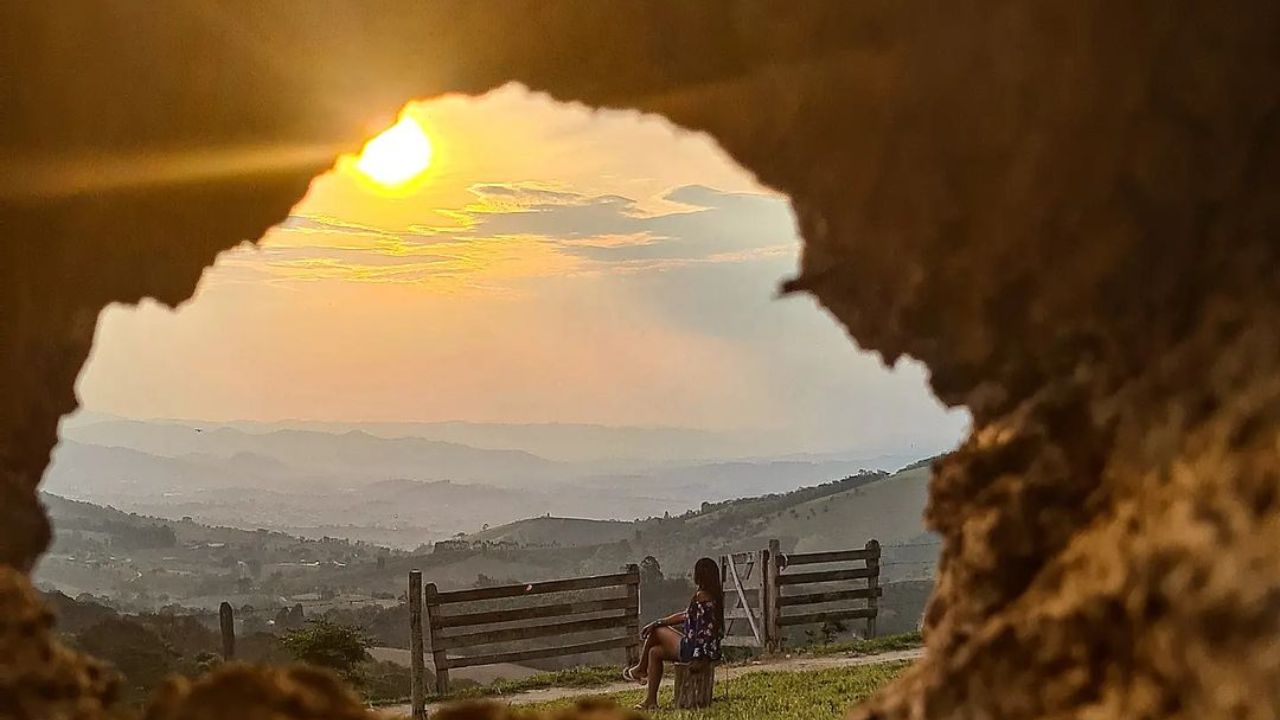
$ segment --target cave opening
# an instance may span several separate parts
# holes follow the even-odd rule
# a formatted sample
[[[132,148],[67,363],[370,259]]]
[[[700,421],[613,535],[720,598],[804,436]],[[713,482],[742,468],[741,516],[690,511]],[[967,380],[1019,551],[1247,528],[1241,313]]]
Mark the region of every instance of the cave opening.
[[[143,618],[164,612],[216,627],[216,607],[230,601],[254,659],[274,661],[287,656],[268,638],[296,624],[295,609],[364,626],[391,658],[406,639],[404,623],[386,619],[404,610],[403,564],[441,541],[492,535],[527,518],[581,519],[583,538],[502,537],[552,561],[490,555],[438,567],[431,579],[445,588],[601,572],[654,555],[677,578],[700,556],[738,550],[771,533],[786,538],[788,550],[825,550],[876,537],[885,547],[886,629],[911,632],[919,625],[940,542],[922,526],[930,457],[954,447],[967,429],[967,413],[944,409],[928,390],[923,366],[905,359],[892,368],[851,346],[843,329],[807,295],[778,296],[778,285],[798,272],[800,241],[790,203],[746,172],[705,135],[687,132],[656,116],[559,103],[514,83],[479,97],[453,96],[409,104],[358,152],[341,156],[282,221],[258,241],[224,251],[203,275],[195,296],[173,311],[152,301],[106,308],[77,388],[82,410],[67,418],[42,488],[56,539],[33,575],[38,586],[89,606],[105,606]],[[696,516],[724,502],[840,483],[868,472],[889,476],[915,464],[901,479],[825,493],[840,500],[759,512],[765,529],[735,529],[699,543],[661,543],[646,522]],[[127,669],[112,648],[137,647],[98,636],[120,627],[75,626],[85,642]],[[173,669],[213,650],[196,642]]]

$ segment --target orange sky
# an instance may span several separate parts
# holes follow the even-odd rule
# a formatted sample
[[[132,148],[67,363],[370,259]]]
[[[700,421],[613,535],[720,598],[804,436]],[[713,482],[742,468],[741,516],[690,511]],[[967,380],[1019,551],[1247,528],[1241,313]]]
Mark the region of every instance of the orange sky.
[[[427,421],[578,422],[776,431],[779,446],[801,451],[880,447],[910,442],[942,448],[958,439],[964,415],[944,412],[926,392],[919,368],[907,365],[891,372],[854,348],[834,322],[808,298],[775,299],[776,285],[795,272],[798,243],[786,199],[764,189],[704,137],[676,130],[663,120],[627,112],[594,112],[509,86],[479,98],[448,97],[405,110],[427,130],[435,148],[432,168],[409,192],[382,193],[345,164],[317,180],[286,223],[268,233],[259,248],[247,245],[223,254],[192,300],[174,313],[152,304],[104,310],[94,351],[78,388],[87,409],[136,417]]]

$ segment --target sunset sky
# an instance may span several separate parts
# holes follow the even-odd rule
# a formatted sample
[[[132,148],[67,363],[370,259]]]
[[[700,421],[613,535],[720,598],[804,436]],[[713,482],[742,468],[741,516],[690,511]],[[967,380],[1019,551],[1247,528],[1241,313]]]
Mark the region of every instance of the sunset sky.
[[[790,451],[941,449],[956,442],[967,417],[944,412],[927,392],[923,371],[907,363],[890,372],[851,344],[840,327],[808,297],[776,298],[776,285],[796,272],[799,244],[787,200],[756,183],[707,139],[632,112],[593,112],[509,86],[481,98],[452,97],[411,105],[405,113],[427,131],[433,146],[432,165],[420,178],[396,191],[378,187],[346,161],[319,179],[285,224],[269,232],[261,244],[229,250],[205,276],[195,298],[174,312],[148,302],[137,308],[113,307],[103,313],[94,351],[78,387],[89,410],[143,418],[378,421],[577,422],[763,431]]]

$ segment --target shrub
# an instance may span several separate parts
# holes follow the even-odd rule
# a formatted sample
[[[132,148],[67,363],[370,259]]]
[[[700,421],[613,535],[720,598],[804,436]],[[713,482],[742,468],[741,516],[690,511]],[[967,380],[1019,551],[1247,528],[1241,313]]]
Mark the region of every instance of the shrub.
[[[288,632],[281,640],[281,644],[299,661],[335,670],[350,682],[358,684],[361,679],[356,671],[358,664],[368,659],[367,649],[373,642],[358,628],[331,622],[323,619],[316,619],[308,622],[306,627]]]

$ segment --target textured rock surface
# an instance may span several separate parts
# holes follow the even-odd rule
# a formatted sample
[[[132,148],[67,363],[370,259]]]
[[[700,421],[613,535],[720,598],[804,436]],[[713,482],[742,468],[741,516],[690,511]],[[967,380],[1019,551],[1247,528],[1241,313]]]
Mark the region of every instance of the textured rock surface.
[[[111,673],[98,663],[63,646],[54,636],[52,615],[42,604],[25,577],[11,568],[0,566],[0,718],[64,718],[70,720],[88,720],[101,717],[115,701],[117,684]]]
[[[360,700],[333,675],[326,671],[307,667],[269,668],[232,664],[212,672],[194,681],[178,678],[172,680],[159,692],[146,713],[145,720],[219,720],[227,717],[248,720],[373,720],[377,715],[368,711]]]
[[[928,521],[947,539],[937,593],[928,613],[928,658],[859,712],[868,717],[1276,717],[1280,711],[1280,119],[1280,7],[1270,2],[786,2],[256,4],[236,10],[194,0],[157,10],[141,4],[84,4],[77,13],[32,3],[0,5],[0,158],[0,563],[25,573],[47,542],[48,528],[33,495],[104,303],[153,297],[172,304],[187,298],[216,253],[278,222],[337,148],[349,147],[406,98],[485,90],[512,78],[567,100],[661,112],[682,126],[711,133],[739,162],[793,199],[805,241],[803,272],[788,289],[814,293],[862,345],[892,360],[905,353],[927,362],[938,397],[971,408],[976,428],[962,450],[936,468]],[[212,717],[230,709],[199,689],[223,682],[264,708],[298,688],[293,677],[236,671],[160,700],[155,711]],[[34,682],[15,685],[21,715],[53,715],[71,701],[87,716],[104,695],[81,661],[58,651],[47,659],[48,672],[68,674],[80,700],[46,697]],[[42,639],[4,631],[15,652],[40,653]]]

